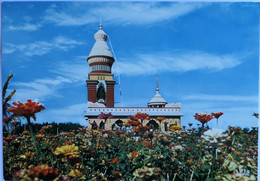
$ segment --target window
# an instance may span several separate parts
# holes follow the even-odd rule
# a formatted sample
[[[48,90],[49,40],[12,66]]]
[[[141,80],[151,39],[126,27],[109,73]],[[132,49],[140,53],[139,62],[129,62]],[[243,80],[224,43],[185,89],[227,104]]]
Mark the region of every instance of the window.
[[[101,84],[98,89],[97,92],[97,101],[100,102],[105,102],[106,98],[104,86],[105,85]]]

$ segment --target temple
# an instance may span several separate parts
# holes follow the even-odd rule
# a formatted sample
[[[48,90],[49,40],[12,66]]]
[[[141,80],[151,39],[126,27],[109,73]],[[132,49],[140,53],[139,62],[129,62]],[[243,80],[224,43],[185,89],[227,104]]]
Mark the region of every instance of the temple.
[[[106,42],[108,36],[103,30],[101,23],[99,29],[94,36],[95,40],[96,40],[88,57],[87,61],[90,67],[90,71],[88,75],[88,80],[86,81],[88,93],[88,99],[87,110],[85,116],[88,123],[88,127],[92,127],[94,125],[96,129],[101,128],[112,129],[116,126],[121,126],[129,120],[129,117],[134,115],[139,112],[148,114],[150,116],[150,120],[143,120],[143,125],[148,125],[150,128],[151,126],[155,129],[158,129],[161,123],[161,131],[167,131],[167,127],[172,125],[176,125],[180,126],[181,122],[181,118],[183,115],[181,112],[181,103],[167,103],[163,97],[159,93],[159,86],[158,75],[156,78],[156,89],[154,97],[148,102],[147,107],[114,107],[114,89],[115,83],[114,76],[111,71],[114,62],[114,58]],[[97,118],[102,113],[106,114],[111,113],[112,116],[106,120]],[[163,124],[156,119],[159,117],[164,117]]]

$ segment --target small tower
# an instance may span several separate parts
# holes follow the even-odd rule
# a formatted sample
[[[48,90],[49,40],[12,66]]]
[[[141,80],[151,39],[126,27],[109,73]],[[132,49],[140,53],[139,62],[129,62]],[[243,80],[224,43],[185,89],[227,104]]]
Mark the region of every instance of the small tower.
[[[87,85],[88,93],[88,101],[91,102],[96,103],[101,103],[105,105],[107,107],[114,107],[114,88],[115,82],[113,79],[114,75],[111,72],[112,66],[114,62],[114,59],[106,42],[108,36],[107,35],[103,30],[101,23],[100,24],[99,29],[95,35],[94,36],[94,37],[96,41],[92,48],[92,49],[87,59],[87,61],[90,67],[90,72],[88,75],[88,80],[86,81]]]
[[[167,103],[164,99],[159,93],[159,85],[158,76],[156,76],[156,93],[154,97],[152,98],[148,104],[148,107],[162,108],[165,107],[165,106]]]

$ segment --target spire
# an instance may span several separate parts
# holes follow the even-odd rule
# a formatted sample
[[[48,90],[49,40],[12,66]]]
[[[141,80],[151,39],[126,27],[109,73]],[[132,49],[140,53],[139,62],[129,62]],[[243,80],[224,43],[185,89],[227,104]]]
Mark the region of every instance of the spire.
[[[156,75],[156,91],[158,94],[159,90],[159,86],[158,75]]]
[[[102,30],[102,18],[100,16],[100,23],[99,30]]]
[[[165,107],[165,106],[167,103],[164,99],[159,93],[159,86],[158,75],[156,75],[156,93],[154,97],[149,101],[148,106],[149,107]]]

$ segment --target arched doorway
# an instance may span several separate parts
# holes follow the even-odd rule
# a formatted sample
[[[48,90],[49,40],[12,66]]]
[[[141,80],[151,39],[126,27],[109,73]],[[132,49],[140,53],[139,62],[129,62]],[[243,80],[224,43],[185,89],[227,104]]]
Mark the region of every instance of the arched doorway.
[[[105,129],[105,124],[102,120],[99,125],[99,129]]]
[[[95,120],[94,121],[93,123],[89,123],[91,124],[91,128],[95,130],[97,130],[98,126]]]
[[[118,120],[114,123],[120,127],[122,127],[123,123],[123,121],[119,119],[120,120]]]
[[[157,121],[154,120],[150,120],[147,124],[147,126],[151,129],[157,129],[158,131],[159,127],[159,124],[155,122]]]

